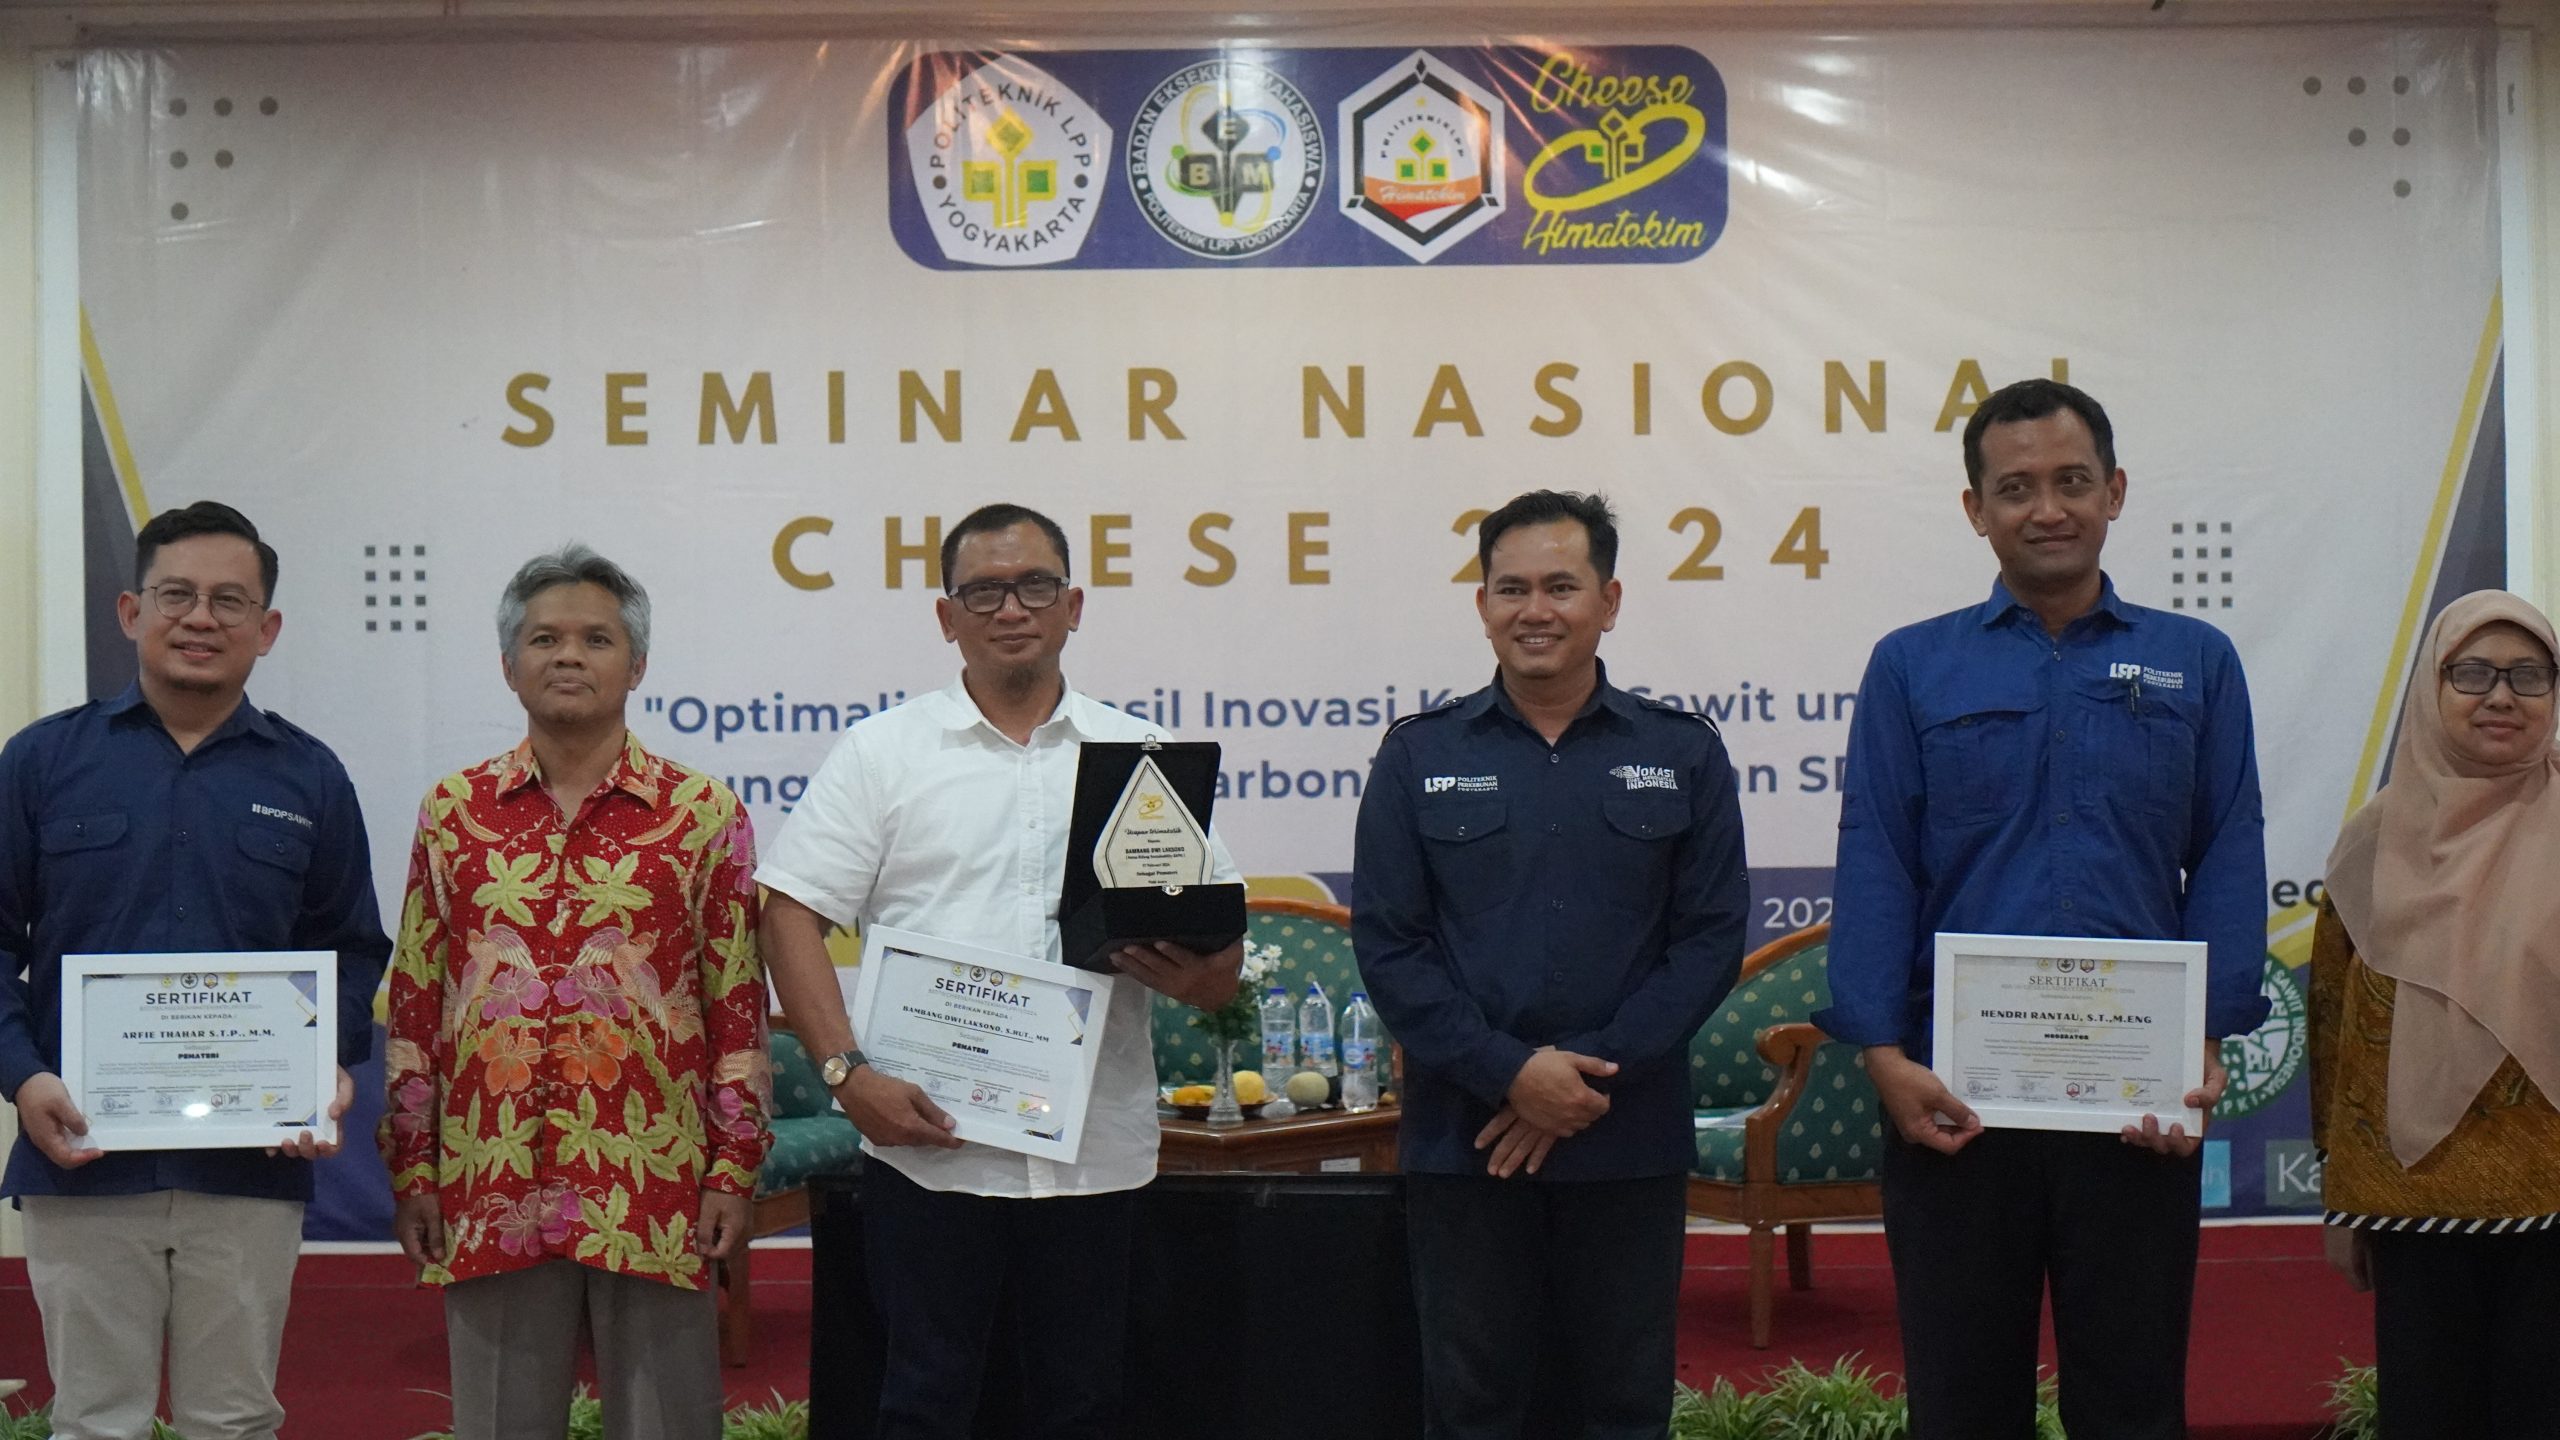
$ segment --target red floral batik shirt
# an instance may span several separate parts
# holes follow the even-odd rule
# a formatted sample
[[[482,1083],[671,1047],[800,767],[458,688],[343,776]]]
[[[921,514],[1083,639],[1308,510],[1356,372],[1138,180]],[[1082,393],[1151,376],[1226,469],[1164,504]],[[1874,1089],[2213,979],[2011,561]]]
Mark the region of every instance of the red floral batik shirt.
[[[707,1279],[694,1235],[704,1189],[751,1196],[769,1140],[766,994],[754,938],[758,912],[749,817],[721,783],[647,753],[633,737],[609,778],[567,818],[544,787],[530,745],[440,781],[422,805],[390,981],[387,1114],[378,1138],[399,1196],[438,1192],[446,1229],[446,1261],[423,1275],[430,1284],[503,1273],[560,1257],[696,1289]]]

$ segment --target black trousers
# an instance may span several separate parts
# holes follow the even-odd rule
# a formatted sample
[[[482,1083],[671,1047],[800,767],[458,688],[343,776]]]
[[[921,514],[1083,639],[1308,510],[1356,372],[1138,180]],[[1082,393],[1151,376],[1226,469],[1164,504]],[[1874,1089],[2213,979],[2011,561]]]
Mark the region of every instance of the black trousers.
[[[1567,1413],[1557,1428],[1542,1427],[1532,1440],[1655,1440],[1667,1435],[1675,1372],[1674,1329],[1684,1255],[1685,1177],[1676,1175],[1620,1181],[1555,1183],[1465,1175],[1406,1174],[1409,1250],[1422,1346],[1427,1436],[1434,1440],[1523,1440],[1531,1413]],[[1565,1405],[1536,1394],[1544,1356],[1556,1359],[1573,1396]]]
[[[866,1165],[863,1196],[865,1260],[887,1348],[876,1440],[968,1440],[977,1410],[989,1339],[997,1323],[1013,1327],[1031,1429],[1044,1437],[1097,1440],[1115,1432],[1121,1395],[1136,1191],[1028,1200],[926,1190],[876,1159]]]
[[[1890,1138],[1883,1163],[1885,1221],[1898,1298],[1913,1440],[2032,1440],[2041,1305],[2048,1286],[2052,1297],[2063,1424],[2073,1440],[2177,1440],[2185,1434],[2185,1368],[2198,1238],[2201,1162],[2166,1158],[2126,1144],[2115,1135],[1992,1129],[1950,1157]]]
[[[2381,1431],[2383,1440],[2552,1440],[2560,1435],[2560,1401],[2553,1397],[2554,1376],[2560,1376],[2560,1228],[2508,1235],[2378,1232],[2371,1234]]]

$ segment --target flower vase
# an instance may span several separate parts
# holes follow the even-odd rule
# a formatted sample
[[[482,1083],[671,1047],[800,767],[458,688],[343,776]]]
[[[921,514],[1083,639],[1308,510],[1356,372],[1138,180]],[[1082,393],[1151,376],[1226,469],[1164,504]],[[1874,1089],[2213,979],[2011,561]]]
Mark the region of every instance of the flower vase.
[[[1217,1067],[1213,1097],[1205,1122],[1214,1127],[1236,1126],[1243,1123],[1244,1117],[1235,1096],[1233,1078],[1234,1070],[1233,1059],[1236,1042],[1229,1040],[1216,1041]]]

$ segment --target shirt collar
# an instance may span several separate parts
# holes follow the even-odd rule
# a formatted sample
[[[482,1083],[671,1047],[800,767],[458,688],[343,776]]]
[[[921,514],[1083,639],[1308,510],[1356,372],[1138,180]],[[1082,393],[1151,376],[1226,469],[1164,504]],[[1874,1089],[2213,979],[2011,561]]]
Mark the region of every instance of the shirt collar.
[[[278,731],[269,716],[244,695],[234,710],[206,739],[205,744],[244,732],[270,742],[278,738]],[[102,703],[102,712],[110,721],[123,721],[138,714],[154,723],[161,723],[145,699],[137,680],[131,682],[115,697]]]
[[[623,753],[599,789],[615,789],[629,794],[654,810],[663,795],[664,763],[644,748],[635,734],[626,731]],[[527,786],[542,783],[541,769],[528,736],[508,755],[500,760],[496,780],[497,793],[502,799]]]
[[[1995,578],[1989,598],[1976,612],[1981,628],[1990,629],[2002,623],[2014,612],[2023,612],[2033,618],[2033,612],[2014,596],[2001,578]],[[2091,614],[2104,614],[2120,626],[2130,628],[2138,623],[2138,608],[2120,600],[2110,577],[2101,571],[2101,594]]]
[[[983,725],[992,733],[998,733],[967,689],[964,678],[955,676],[950,684],[931,698],[938,702],[933,711],[934,717],[946,730],[963,731]],[[1060,701],[1050,716],[1034,729],[1035,734],[1054,725],[1063,725],[1078,739],[1097,738],[1091,711],[1100,704],[1081,693],[1061,675],[1062,691]]]
[[[1575,717],[1576,724],[1602,708],[1631,724],[1641,703],[1634,696],[1609,684],[1604,661],[1595,658],[1595,687],[1592,695]],[[1493,683],[1461,703],[1459,715],[1471,722],[1496,710],[1517,723],[1528,724],[1507,692],[1498,669]]]

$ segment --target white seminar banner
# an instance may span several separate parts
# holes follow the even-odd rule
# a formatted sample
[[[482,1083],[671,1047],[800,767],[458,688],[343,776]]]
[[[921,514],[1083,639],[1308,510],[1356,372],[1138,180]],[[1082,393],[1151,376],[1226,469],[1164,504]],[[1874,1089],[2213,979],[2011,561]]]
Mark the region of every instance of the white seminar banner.
[[[1603,490],[1622,515],[1624,614],[1602,649],[1612,681],[1717,719],[1742,775],[1759,939],[1826,918],[1846,727],[1870,645],[1892,627],[1983,598],[1995,567],[1960,511],[1962,421],[1990,388],[2031,374],[2067,377],[2110,407],[2131,489],[2106,562],[2125,598],[2208,617],[2238,642],[2256,697],[2280,990],[2337,823],[2371,786],[2412,623],[2441,585],[2499,580],[2496,169],[2487,26],[1901,29],[1849,35],[1673,26],[1546,38],[1339,20],[1299,37],[1011,38],[203,46],[87,52],[77,63],[79,290],[89,338],[91,589],[114,589],[137,516],[207,496],[242,507],[282,551],[283,636],[251,693],[338,748],[367,803],[379,885],[397,896],[417,795],[522,734],[490,620],[502,581],[529,555],[576,537],[627,565],[653,592],[657,631],[634,722],[645,743],[730,781],[770,833],[845,725],[950,682],[958,660],[932,619],[941,529],[990,500],[1032,504],[1064,525],[1088,600],[1067,673],[1095,696],[1224,747],[1216,821],[1245,871],[1346,894],[1353,816],[1383,724],[1485,684],[1493,667],[1472,606],[1474,518],[1531,487]],[[2294,1086],[2299,1041],[2264,1054],[2267,1103]],[[113,635],[93,646],[92,686],[121,685]]]

